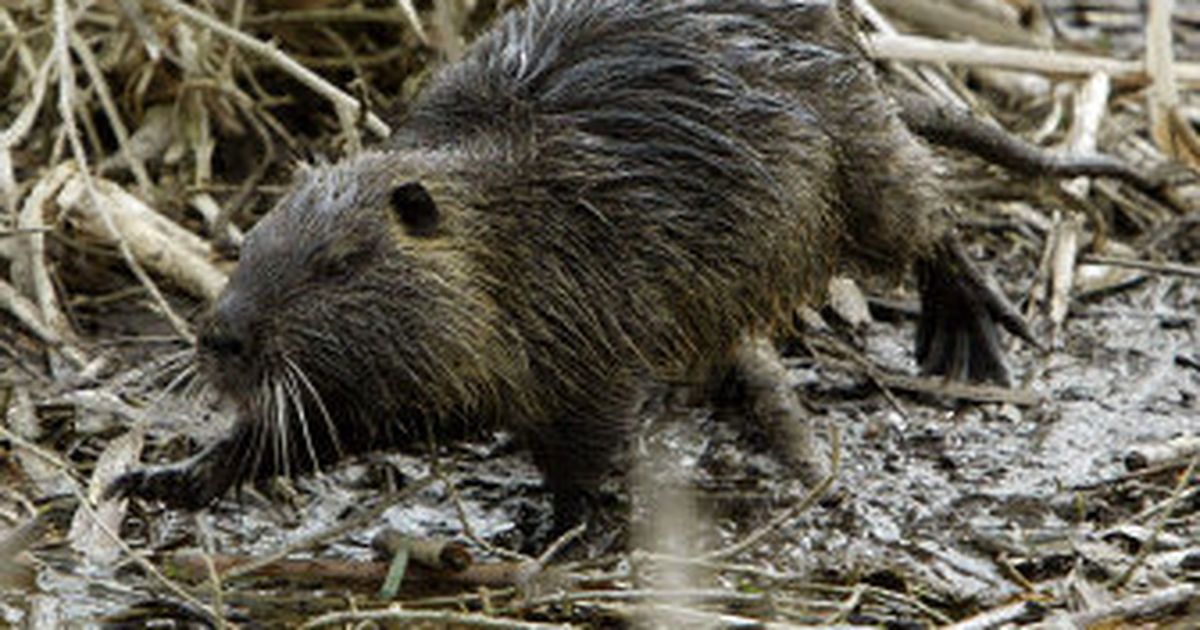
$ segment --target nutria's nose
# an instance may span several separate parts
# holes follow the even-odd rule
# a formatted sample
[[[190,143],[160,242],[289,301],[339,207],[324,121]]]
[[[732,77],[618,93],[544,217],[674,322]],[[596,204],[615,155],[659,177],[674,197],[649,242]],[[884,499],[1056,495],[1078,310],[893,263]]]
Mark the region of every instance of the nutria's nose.
[[[201,350],[206,351],[219,358],[229,358],[245,356],[250,343],[248,327],[239,323],[239,318],[231,316],[229,301],[222,298],[208,315],[202,325],[197,341]]]

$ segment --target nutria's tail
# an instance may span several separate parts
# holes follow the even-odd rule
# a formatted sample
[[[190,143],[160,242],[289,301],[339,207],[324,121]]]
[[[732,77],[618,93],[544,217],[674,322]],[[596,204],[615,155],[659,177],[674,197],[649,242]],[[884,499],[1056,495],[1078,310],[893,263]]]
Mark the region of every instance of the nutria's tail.
[[[967,151],[987,161],[1021,174],[1065,178],[1079,176],[1110,177],[1123,181],[1156,198],[1161,198],[1162,189],[1168,182],[1162,173],[1144,172],[1112,156],[1103,154],[1079,155],[1060,154],[1029,143],[998,126],[989,124],[975,117],[971,112],[938,102],[922,96],[893,90],[890,94],[899,106],[899,116],[910,130],[933,144]]]
[[[969,258],[954,234],[947,234],[937,245],[932,255],[918,262],[917,270],[921,301],[921,314],[917,333],[916,354],[922,373],[945,376],[959,381],[988,382],[1010,385],[1010,377],[997,331],[997,324],[1034,346],[1039,346],[1024,319],[992,279],[981,272]]]

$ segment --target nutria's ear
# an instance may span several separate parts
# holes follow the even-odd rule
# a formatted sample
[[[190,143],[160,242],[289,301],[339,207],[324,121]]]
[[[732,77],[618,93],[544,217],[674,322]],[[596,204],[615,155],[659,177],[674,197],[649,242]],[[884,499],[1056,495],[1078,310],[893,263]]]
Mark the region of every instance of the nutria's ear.
[[[439,218],[439,211],[436,202],[425,187],[419,182],[409,182],[397,186],[392,192],[390,198],[391,207],[397,218],[412,236],[428,236],[433,234],[437,229]]]

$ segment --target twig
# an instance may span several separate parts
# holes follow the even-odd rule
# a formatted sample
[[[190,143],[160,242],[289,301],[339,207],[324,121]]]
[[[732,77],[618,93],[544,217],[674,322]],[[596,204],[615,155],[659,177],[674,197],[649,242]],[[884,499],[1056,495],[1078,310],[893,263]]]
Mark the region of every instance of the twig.
[[[6,8],[0,8],[0,27],[4,32],[15,40],[13,46],[10,51],[14,49],[25,73],[31,76],[38,74],[38,68],[27,42],[27,34],[24,35]]]
[[[998,20],[991,16],[968,10],[936,0],[874,0],[874,4],[882,10],[900,18],[904,21],[926,31],[935,30],[942,34],[954,33],[991,43],[1030,46],[1036,46],[1038,42],[1036,36],[1013,21]]]
[[[1098,136],[1103,119],[1107,111],[1108,100],[1110,93],[1110,81],[1108,75],[1101,73],[1095,73],[1084,82],[1075,93],[1072,121],[1063,149],[1070,155],[1094,155],[1098,149]],[[1090,181],[1085,177],[1080,177],[1064,183],[1063,187],[1079,197],[1086,197],[1090,187]]]
[[[1037,50],[1016,47],[947,41],[911,35],[885,35],[877,34],[868,37],[870,51],[875,58],[887,60],[958,64],[970,66],[982,66],[1036,72],[1057,76],[1083,78],[1098,72],[1108,74],[1115,82],[1144,84],[1149,81],[1144,64],[1139,61],[1124,61],[1105,57],[1074,53]],[[1175,67],[1177,80],[1200,84],[1200,63],[1176,63]]]
[[[156,581],[180,598],[205,613],[212,620],[219,619],[219,614],[201,601],[197,599],[165,575],[146,559],[133,551],[125,541],[97,515],[94,508],[81,488],[82,484],[73,468],[57,456],[26,440],[8,429],[4,424],[0,422],[0,438],[5,440],[47,462],[68,480],[67,484],[77,501],[78,507],[95,523],[96,527],[113,541],[121,550],[124,555],[129,558]],[[65,0],[55,0],[60,3]]]
[[[1193,158],[1191,161],[1194,167],[1200,168],[1200,164],[1196,164],[1196,160],[1200,160],[1200,137],[1194,129],[1191,123],[1183,112],[1181,107],[1176,106],[1169,111],[1170,125],[1173,139],[1189,152],[1188,155]]]
[[[143,11],[141,2],[137,0],[118,0],[117,4],[126,19],[132,24],[149,59],[156,62],[161,58],[163,49],[162,43],[157,33]]]
[[[1053,251],[1047,288],[1046,302],[1048,315],[1053,327],[1052,342],[1056,344],[1067,314],[1071,295],[1075,282],[1075,272],[1083,226],[1083,217],[1073,214],[1064,218],[1056,213],[1056,222],[1049,239]]]
[[[54,18],[55,32],[53,48],[58,67],[59,111],[67,138],[86,190],[94,208],[117,245],[118,250],[130,270],[148,291],[161,312],[178,334],[189,341],[192,337],[186,322],[176,314],[158,288],[134,256],[126,240],[114,223],[108,208],[102,202],[89,171],[87,155],[75,123],[74,110],[75,79],[73,65],[68,49],[69,33],[73,28],[69,20],[65,0],[54,0]]]
[[[1093,627],[1103,621],[1111,619],[1126,620],[1137,617],[1147,617],[1159,612],[1170,609],[1185,603],[1194,602],[1200,597],[1200,586],[1192,584],[1184,584],[1144,595],[1118,600],[1099,608],[1074,614],[1067,619],[1068,627],[1081,628]]]
[[[14,281],[25,294],[31,295],[41,313],[41,321],[55,333],[56,343],[65,342],[72,339],[72,331],[66,316],[62,310],[47,267],[45,247],[45,231],[48,227],[44,219],[45,208],[51,197],[58,192],[74,171],[70,164],[60,164],[42,177],[27,197],[16,219],[17,227],[26,232],[23,239],[16,241],[21,253],[14,258],[11,274]],[[71,351],[81,360],[84,356],[76,351]]]
[[[697,568],[707,572],[735,573],[762,581],[772,586],[786,586],[794,589],[809,590],[841,597],[850,595],[859,587],[813,582],[810,574],[776,572],[764,566],[713,561],[701,558],[680,557],[638,550],[631,553],[629,557],[631,563],[647,562],[669,564],[677,564]],[[949,618],[915,598],[880,587],[866,585],[864,595],[895,605],[906,606],[927,616],[939,624],[950,623]]]
[[[519,610],[529,610],[540,606],[591,601],[624,601],[683,602],[691,604],[699,602],[747,605],[767,603],[771,595],[767,593],[750,593],[719,589],[647,589],[625,590],[593,590],[565,592],[538,596],[519,603]]]
[[[246,24],[320,24],[351,23],[402,24],[412,30],[420,42],[428,46],[430,39],[425,33],[425,29],[416,13],[412,0],[395,0],[396,8],[366,8],[358,7],[336,8],[313,8],[297,11],[276,11],[268,13],[260,13],[246,18]]]
[[[619,605],[606,607],[634,619],[634,627],[645,627],[654,628],[665,627],[669,624],[679,627],[685,626],[708,629],[783,630],[800,630],[812,626],[802,626],[784,622],[768,621],[727,613],[693,609],[677,605],[654,603],[645,604]],[[838,630],[850,630],[859,626],[837,625]],[[860,626],[865,630],[869,626]]]
[[[891,407],[904,421],[910,420],[910,416],[906,409],[885,380],[886,376],[876,365],[855,348],[831,335],[822,335],[819,339],[828,344],[838,353],[847,358],[849,363],[856,366],[880,392]],[[809,342],[809,348],[819,360],[835,360],[827,355],[823,356],[816,344]],[[817,337],[810,341],[817,341]]]
[[[240,580],[265,578],[306,583],[316,582],[331,589],[334,583],[359,587],[377,587],[389,574],[391,562],[350,560],[334,558],[312,558],[308,559],[280,559],[238,576]],[[507,589],[524,583],[523,563],[502,561],[498,562],[476,562],[461,570],[430,568],[415,562],[409,563],[404,576],[404,589],[411,589],[412,594],[428,594],[429,590],[474,588]],[[185,580],[199,582],[210,578],[208,564],[210,560],[219,575],[224,576],[258,559],[246,556],[221,554],[205,557],[204,553],[190,550],[172,553],[164,557],[163,562],[173,575]]]
[[[444,470],[437,455],[436,445],[431,442],[430,447],[433,454],[431,465],[433,476],[443,483],[463,530],[463,535],[473,543],[493,555],[511,560],[523,562],[531,560],[528,556],[511,550],[495,546],[478,535],[468,517],[466,508],[454,482]]]
[[[831,625],[840,624],[861,605],[863,597],[866,592],[867,585],[864,583],[860,583],[855,586],[847,599],[838,606],[838,610],[832,613],[824,620],[826,624]]]
[[[341,626],[350,625],[356,627],[372,622],[396,622],[402,625],[432,624],[447,627],[469,627],[505,630],[569,629],[570,625],[519,621],[476,614],[445,611],[430,611],[404,610],[397,607],[382,610],[338,612],[325,614],[308,620],[300,627],[304,630],[336,625]]]
[[[253,561],[233,567],[224,573],[225,580],[229,581],[252,574],[262,568],[284,558],[297,551],[313,547],[340,536],[378,519],[387,509],[427,488],[437,479],[433,477],[426,477],[410,484],[401,490],[390,493],[384,497],[373,507],[330,528],[304,536],[292,542],[273,553]]]
[[[1108,265],[1143,270],[1168,275],[1175,275],[1200,279],[1200,266],[1177,263],[1162,263],[1125,258],[1095,255],[1085,255],[1079,258],[1079,262],[1097,265]]]
[[[704,560],[719,560],[735,556],[755,546],[764,538],[805,511],[824,495],[836,479],[840,468],[840,433],[835,425],[830,425],[831,454],[830,459],[830,472],[822,481],[812,488],[800,502],[777,515],[766,524],[735,544],[701,555]]]
[[[127,166],[133,174],[138,185],[139,190],[143,196],[150,198],[154,190],[154,186],[144,164],[132,149],[131,136],[120,114],[106,80],[91,49],[75,31],[71,29],[70,36],[71,47],[79,57],[117,139],[120,151],[125,160]]]
[[[440,538],[421,538],[410,536],[389,528],[378,533],[371,541],[371,547],[384,556],[390,557],[402,551],[408,554],[413,562],[435,570],[454,572],[463,571],[473,563],[473,558],[462,543]]]
[[[1163,507],[1155,522],[1151,535],[1139,548],[1138,552],[1126,570],[1111,581],[1108,586],[1115,589],[1123,587],[1142,565],[1153,548],[1165,525],[1173,509],[1179,502],[1184,488],[1188,486],[1200,460],[1200,454],[1193,456],[1188,466],[1179,477],[1173,489],[1170,497],[1163,503]]]
[[[46,57],[33,80],[33,93],[9,126],[0,132],[0,151],[7,151],[20,142],[31,129],[43,102],[55,65],[55,57],[51,54]]]
[[[898,390],[946,398],[980,402],[990,402],[1007,403],[1023,407],[1035,406],[1045,401],[1044,397],[1036,392],[1024,389],[1016,389],[998,386],[962,383],[939,377],[921,377],[893,374],[879,371],[878,378],[889,387]],[[861,369],[850,362],[827,357],[817,357],[824,366],[849,372],[857,372]]]
[[[571,542],[577,539],[586,531],[587,526],[585,522],[564,533],[551,544],[534,562],[538,571],[542,570],[557,554]]]
[[[1130,472],[1123,473],[1114,477],[1092,482],[1079,484],[1069,487],[1072,492],[1093,492],[1126,483],[1153,478],[1173,472],[1186,465],[1186,462],[1164,462]]]
[[[995,628],[1007,627],[1011,624],[1022,624],[1039,620],[1045,615],[1045,607],[1034,601],[1018,601],[979,614],[945,627],[941,630],[991,630]]]
[[[1145,66],[1151,82],[1146,94],[1151,136],[1157,148],[1167,155],[1177,159],[1185,158],[1185,147],[1176,142],[1176,135],[1170,114],[1180,104],[1172,39],[1171,16],[1175,4],[1174,0],[1157,0],[1148,4],[1145,33],[1146,41]]]
[[[1074,155],[1051,151],[1032,145],[998,126],[977,120],[970,111],[906,93],[893,93],[893,98],[902,105],[900,114],[907,127],[932,142],[947,147],[964,149],[984,159],[1018,173],[1039,177],[1063,177],[1085,176],[1117,178],[1151,195],[1158,195],[1165,183],[1164,178],[1143,172],[1110,155],[1096,153],[1084,155]]]
[[[135,260],[143,260],[157,273],[171,280],[189,292],[210,302],[216,299],[227,280],[226,274],[210,262],[211,248],[208,242],[158,213],[135,196],[126,192],[111,181],[84,177],[80,174],[65,185],[58,197],[59,205],[67,210],[76,209],[79,216],[76,227],[127,251]],[[178,325],[186,329],[187,323],[181,321]],[[190,333],[182,336],[190,342]]]
[[[309,26],[320,23],[341,23],[394,24],[410,25],[410,19],[401,7],[378,9],[349,6],[348,7],[304,9],[300,10],[275,11],[248,16],[243,20],[246,25],[294,24]]]
[[[277,65],[282,70],[332,103],[342,124],[346,125],[360,116],[361,106],[358,101],[273,46],[232,28],[204,12],[184,4],[178,0],[154,0],[166,9],[200,25]],[[378,136],[385,137],[390,134],[390,127],[372,112],[366,115],[366,127]],[[353,136],[353,128],[343,128],[344,132]]]
[[[417,14],[417,12],[412,0],[395,0],[397,7],[403,12],[406,21],[413,30],[423,45],[430,46],[430,40]]]
[[[1129,448],[1123,458],[1123,462],[1127,470],[1132,471],[1144,470],[1151,466],[1158,466],[1175,462],[1185,461],[1200,452],[1200,435],[1183,435],[1164,442],[1157,442],[1136,445]]]
[[[216,568],[214,557],[215,553],[211,528],[208,523],[208,513],[198,513],[194,515],[193,521],[200,540],[203,551],[201,555],[203,559],[207,576],[211,585],[213,602],[212,608],[219,611],[224,609],[224,595],[221,577]],[[217,617],[218,628],[224,629],[228,625],[224,617]]]

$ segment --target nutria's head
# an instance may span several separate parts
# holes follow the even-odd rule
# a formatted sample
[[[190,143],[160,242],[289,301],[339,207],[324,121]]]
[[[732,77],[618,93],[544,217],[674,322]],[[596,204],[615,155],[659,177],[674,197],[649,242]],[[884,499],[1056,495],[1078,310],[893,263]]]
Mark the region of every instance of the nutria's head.
[[[243,420],[276,427],[283,432],[298,420],[305,431],[361,434],[364,429],[343,424],[369,424],[372,432],[404,414],[426,417],[475,406],[494,382],[495,349],[497,315],[470,260],[470,229],[464,223],[467,205],[462,187],[438,168],[438,156],[372,152],[337,164],[303,169],[291,191],[247,235],[236,271],[201,326],[197,347],[201,371],[220,393],[237,401]]]

